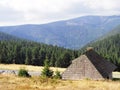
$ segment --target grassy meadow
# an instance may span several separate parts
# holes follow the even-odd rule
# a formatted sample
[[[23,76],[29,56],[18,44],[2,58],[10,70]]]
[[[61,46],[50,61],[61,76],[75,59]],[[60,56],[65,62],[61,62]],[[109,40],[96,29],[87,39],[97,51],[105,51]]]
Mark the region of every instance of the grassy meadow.
[[[65,80],[67,81],[62,80],[46,79],[38,77],[25,78],[21,77],[13,76],[4,76],[0,75],[0,90],[120,90],[120,81],[113,81],[109,80],[101,81],[85,80],[75,81]]]
[[[75,81],[67,80],[60,80],[44,78],[39,77],[35,76],[34,76],[30,78],[26,78],[10,75],[0,75],[0,90],[120,90],[120,81],[118,80],[114,81],[110,80],[97,81],[91,80],[86,80],[88,79],[84,80]],[[0,64],[0,69],[4,69],[17,70],[20,68],[24,68],[23,67],[27,69],[27,70],[34,71],[38,71],[42,69],[43,67],[34,66],[24,65],[17,65],[13,64],[9,65]],[[118,72],[114,72],[113,75],[113,76],[117,77],[120,76],[120,73]],[[65,68],[57,68],[57,69],[61,71],[61,72],[65,70]],[[51,69],[56,70],[56,68],[51,68]]]
[[[43,67],[41,66],[36,66],[28,65],[24,65],[10,64],[0,64],[0,70],[19,70],[20,68],[24,68],[29,71],[39,71],[37,72],[42,71]],[[54,71],[58,70],[58,71],[62,72],[66,69],[64,68],[59,68],[55,67],[57,68],[54,67],[49,68]]]

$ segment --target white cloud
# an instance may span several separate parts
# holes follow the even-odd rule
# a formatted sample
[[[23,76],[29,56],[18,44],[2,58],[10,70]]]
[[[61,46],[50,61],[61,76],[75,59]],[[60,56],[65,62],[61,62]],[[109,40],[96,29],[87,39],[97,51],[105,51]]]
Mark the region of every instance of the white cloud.
[[[119,7],[120,0],[0,0],[0,23],[1,25],[14,24],[18,24],[35,23],[44,23],[57,20],[72,18],[85,15],[119,15],[120,13],[120,5]]]
[[[120,8],[119,5],[120,1],[118,0],[99,0],[101,1],[95,0],[88,0],[87,4],[85,1],[84,4],[85,2],[87,7],[88,5],[91,9],[95,9],[102,10],[100,9],[105,10],[111,10],[115,9]]]

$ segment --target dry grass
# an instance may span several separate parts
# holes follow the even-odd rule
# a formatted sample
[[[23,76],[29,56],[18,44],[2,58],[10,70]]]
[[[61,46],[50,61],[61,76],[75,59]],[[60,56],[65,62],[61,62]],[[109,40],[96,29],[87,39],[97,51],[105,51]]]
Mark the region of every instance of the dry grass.
[[[24,68],[29,71],[40,71],[44,68],[41,66],[36,66],[28,65],[24,65],[10,64],[0,64],[0,70],[6,70],[4,69],[11,70],[19,70],[20,68]],[[58,70],[58,71],[62,72],[66,69],[64,68],[58,68],[52,67],[50,68],[54,71]]]
[[[10,70],[19,70],[20,68],[24,68],[29,71],[38,71],[38,72],[42,71],[43,67],[41,66],[36,66],[28,65],[24,65],[10,64],[0,64],[0,70],[7,70],[5,69]],[[61,72],[61,74],[64,70],[65,72],[65,68],[59,68],[51,67],[52,70],[55,71],[57,70]],[[120,72],[113,72],[113,77],[116,78],[120,78]]]
[[[12,76],[6,76],[0,75],[0,90],[120,90],[120,81],[106,81],[108,80],[102,81],[98,81],[88,80],[72,81],[55,80],[51,79],[46,79],[38,77],[26,78],[17,77],[16,75],[16,77]]]
[[[120,90],[120,83],[119,79],[118,81],[104,80],[106,81],[99,81],[87,80],[73,81],[65,80],[67,81],[61,80],[47,79],[38,77],[24,78],[19,77],[10,75],[0,75],[0,90]],[[15,70],[19,70],[21,68],[25,68],[30,71],[41,71],[43,67],[27,65],[23,65],[7,64],[0,64],[0,69],[6,69]],[[55,71],[57,69],[62,72],[66,69],[64,68],[50,68]],[[113,76],[116,77],[120,76],[120,73],[118,72],[113,72]]]

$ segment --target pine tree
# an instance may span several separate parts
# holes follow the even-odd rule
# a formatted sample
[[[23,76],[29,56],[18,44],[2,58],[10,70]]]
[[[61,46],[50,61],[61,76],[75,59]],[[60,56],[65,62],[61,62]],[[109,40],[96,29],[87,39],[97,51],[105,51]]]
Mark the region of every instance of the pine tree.
[[[49,66],[50,68],[49,63],[49,61],[47,57],[46,60],[44,62],[44,67],[42,72],[42,76],[50,78],[51,76],[52,78],[53,73],[53,72],[54,71],[50,70]]]
[[[32,56],[30,55],[32,55],[30,49],[27,49],[26,54],[25,64],[27,64],[27,65],[31,64],[31,62]]]

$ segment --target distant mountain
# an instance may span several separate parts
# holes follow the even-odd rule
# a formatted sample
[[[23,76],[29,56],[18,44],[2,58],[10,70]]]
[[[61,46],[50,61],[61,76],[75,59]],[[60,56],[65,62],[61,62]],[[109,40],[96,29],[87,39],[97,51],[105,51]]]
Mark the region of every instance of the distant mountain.
[[[14,36],[1,32],[0,33],[0,41],[4,41],[15,40],[20,40],[20,39]]]
[[[86,47],[92,47],[104,57],[108,60],[115,64],[117,67],[118,65],[118,69],[116,70],[120,71],[120,24],[118,27],[114,29],[110,32],[108,32],[110,33],[106,35],[108,36],[103,37],[105,38],[101,40],[100,38],[98,41],[91,43],[87,45],[79,51],[81,52],[85,51]]]
[[[120,16],[83,16],[85,17],[81,17],[69,20],[61,21],[56,22],[52,23],[37,25],[26,25],[14,26],[0,27],[0,31],[2,31],[18,37],[23,38],[30,40],[34,40],[35,41],[44,43],[49,44],[60,46],[67,48],[70,48],[75,49],[80,48],[92,41],[95,40],[100,37],[112,30],[115,27],[120,24]]]
[[[108,33],[107,32],[106,37],[118,34],[120,34],[120,25],[117,26],[117,27],[112,30]]]

